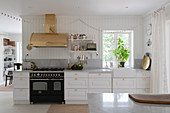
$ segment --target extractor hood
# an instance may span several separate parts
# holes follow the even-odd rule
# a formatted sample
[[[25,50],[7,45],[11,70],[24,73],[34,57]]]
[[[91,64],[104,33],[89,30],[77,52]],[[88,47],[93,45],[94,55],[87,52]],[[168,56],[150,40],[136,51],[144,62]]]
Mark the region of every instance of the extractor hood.
[[[46,20],[45,28],[46,26],[46,33],[32,33],[32,36],[31,34],[29,45],[27,47],[28,50],[32,48],[33,47],[67,47],[68,40],[67,38],[68,34],[66,33],[56,33],[55,30],[56,26],[55,25],[55,14],[47,14],[45,15],[46,17],[45,21]]]

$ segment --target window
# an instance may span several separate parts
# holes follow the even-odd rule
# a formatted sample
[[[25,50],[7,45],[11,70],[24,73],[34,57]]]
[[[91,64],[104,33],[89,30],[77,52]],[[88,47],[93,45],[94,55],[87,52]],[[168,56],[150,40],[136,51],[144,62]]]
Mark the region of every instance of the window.
[[[133,56],[133,31],[127,31],[123,32],[117,31],[104,31],[103,34],[103,67],[110,67],[110,66],[113,62],[113,66],[116,67],[118,63],[118,60],[117,62],[115,55],[114,57],[113,50],[116,49],[117,49],[117,43],[119,38],[123,40],[126,48],[128,48],[130,51],[130,56],[125,65],[127,67],[133,67],[133,61],[134,63]]]

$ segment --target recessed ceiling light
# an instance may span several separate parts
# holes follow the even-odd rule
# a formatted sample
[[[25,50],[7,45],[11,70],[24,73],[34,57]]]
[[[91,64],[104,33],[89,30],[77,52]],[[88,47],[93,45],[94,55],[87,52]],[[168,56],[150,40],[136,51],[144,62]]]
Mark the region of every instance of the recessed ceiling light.
[[[128,6],[124,7],[128,9],[129,7]]]

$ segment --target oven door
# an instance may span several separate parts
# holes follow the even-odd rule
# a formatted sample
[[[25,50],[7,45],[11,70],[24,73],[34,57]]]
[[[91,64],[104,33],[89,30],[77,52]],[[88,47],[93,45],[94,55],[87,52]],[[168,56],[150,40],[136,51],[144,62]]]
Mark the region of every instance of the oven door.
[[[30,92],[31,96],[46,96],[50,95],[50,81],[49,80],[41,79],[31,79],[30,82]]]
[[[57,97],[54,99],[59,100],[64,100],[64,80],[62,79],[58,80],[51,80],[51,96]]]

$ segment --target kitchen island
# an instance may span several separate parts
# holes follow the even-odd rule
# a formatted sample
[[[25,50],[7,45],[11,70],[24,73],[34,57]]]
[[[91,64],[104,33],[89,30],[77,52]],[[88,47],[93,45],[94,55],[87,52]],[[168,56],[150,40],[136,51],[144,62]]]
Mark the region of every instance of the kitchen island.
[[[170,111],[170,105],[152,104],[147,104],[134,102],[134,101],[130,99],[127,93],[100,93],[102,94],[89,93],[88,95],[88,99],[89,113],[169,113]]]

